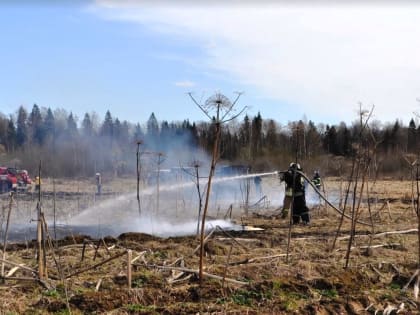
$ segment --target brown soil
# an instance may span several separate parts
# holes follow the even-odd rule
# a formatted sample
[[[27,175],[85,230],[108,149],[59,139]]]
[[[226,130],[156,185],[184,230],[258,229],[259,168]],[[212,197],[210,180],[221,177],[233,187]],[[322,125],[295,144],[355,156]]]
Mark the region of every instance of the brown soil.
[[[340,218],[331,208],[319,207],[312,208],[312,223],[308,226],[292,226],[290,243],[288,247],[289,226],[287,220],[280,218],[279,211],[274,209],[255,209],[247,216],[237,218],[238,222],[264,229],[251,231],[215,231],[205,246],[205,270],[208,274],[220,276],[222,280],[205,277],[201,284],[196,273],[181,272],[182,268],[197,270],[199,265],[198,252],[193,252],[199,243],[196,236],[161,238],[139,233],[125,233],[116,238],[112,237],[97,240],[84,236],[68,237],[54,243],[56,248],[47,252],[48,279],[41,283],[29,280],[35,274],[21,268],[12,275],[20,279],[9,279],[0,285],[0,314],[323,314],[396,314],[399,307],[399,314],[419,314],[420,305],[414,295],[414,280],[405,290],[404,287],[417,269],[418,255],[418,240],[416,232],[369,237],[380,232],[409,230],[417,227],[416,217],[411,207],[411,188],[408,182],[385,181],[374,184],[371,197],[380,201],[370,204],[374,227],[358,225],[348,265],[345,269],[350,223],[345,219],[334,248],[333,244]],[[6,259],[37,270],[36,242],[8,244]],[[140,256],[132,265],[132,288],[128,290],[126,254],[97,267],[68,278],[73,273],[106,260],[132,249],[133,258]],[[363,203],[362,220],[370,221],[367,203]],[[5,264],[5,275],[14,267]],[[231,283],[230,279],[239,281],[244,284]],[[330,188],[339,183],[329,182]]]

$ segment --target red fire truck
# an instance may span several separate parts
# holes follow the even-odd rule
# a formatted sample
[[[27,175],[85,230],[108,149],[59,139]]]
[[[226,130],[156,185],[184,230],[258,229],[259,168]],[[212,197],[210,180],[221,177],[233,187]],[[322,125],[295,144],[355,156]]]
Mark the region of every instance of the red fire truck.
[[[27,191],[31,189],[32,180],[31,179],[29,175],[27,170],[16,170],[17,182],[17,190],[20,191]]]
[[[0,167],[0,193],[8,192],[13,190],[14,191],[18,190],[17,189],[17,174],[16,169],[12,168],[4,167]]]

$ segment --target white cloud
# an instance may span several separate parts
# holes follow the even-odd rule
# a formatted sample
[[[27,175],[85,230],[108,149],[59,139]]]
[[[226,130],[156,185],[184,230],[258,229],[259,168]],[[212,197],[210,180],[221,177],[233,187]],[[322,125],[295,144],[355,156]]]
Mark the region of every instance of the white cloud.
[[[375,104],[375,117],[383,121],[390,121],[400,118],[407,120],[418,106],[416,99],[420,94],[420,6],[403,5],[399,6],[386,5],[366,6],[360,5],[327,7],[323,6],[287,6],[267,2],[263,5],[229,6],[216,5],[210,6],[181,5],[171,6],[136,5],[134,1],[107,1],[96,1],[96,10],[106,18],[140,23],[153,31],[195,42],[206,51],[206,58],[199,64],[204,70],[221,71],[241,83],[253,85],[266,96],[298,106],[298,110],[310,117],[322,115],[345,121],[352,121],[359,101],[368,106]]]
[[[174,83],[176,85],[174,86],[186,88],[194,87],[196,84],[194,82],[187,80],[183,81],[179,81]]]

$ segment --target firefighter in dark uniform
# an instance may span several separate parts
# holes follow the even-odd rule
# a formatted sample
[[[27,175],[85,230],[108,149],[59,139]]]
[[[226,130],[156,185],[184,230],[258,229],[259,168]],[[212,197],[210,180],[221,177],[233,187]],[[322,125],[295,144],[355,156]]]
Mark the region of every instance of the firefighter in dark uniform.
[[[309,210],[306,205],[305,193],[304,178],[296,171],[303,171],[298,163],[291,163],[288,170],[280,174],[280,180],[285,182],[286,186],[282,217],[286,217],[288,213],[288,209],[292,208],[292,224],[298,224],[302,220],[302,224],[309,224],[310,220],[309,214]]]
[[[315,170],[314,175],[311,181],[312,181],[312,182],[319,191],[321,191],[321,178],[318,171],[316,171]]]

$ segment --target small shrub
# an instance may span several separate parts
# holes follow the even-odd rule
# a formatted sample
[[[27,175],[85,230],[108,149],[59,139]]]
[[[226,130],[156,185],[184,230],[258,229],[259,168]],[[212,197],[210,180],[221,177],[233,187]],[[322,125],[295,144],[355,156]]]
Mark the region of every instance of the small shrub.
[[[227,299],[223,297],[224,298],[217,298],[215,303],[219,305],[225,304],[227,301]]]
[[[264,293],[256,291],[239,290],[235,292],[235,293],[231,298],[233,302],[239,305],[250,306],[252,305],[254,300],[260,301],[266,299],[271,299],[272,296],[272,292],[266,292]]]
[[[44,296],[59,298],[60,296],[59,292],[55,289],[51,289],[53,290],[48,290],[43,293]]]
[[[292,311],[297,309],[298,305],[296,301],[292,300],[287,300],[283,302],[282,301],[282,306],[284,307],[286,311]]]
[[[143,287],[145,283],[145,279],[141,278],[139,278],[135,280],[132,283],[132,287],[135,288],[139,288]]]
[[[334,298],[338,296],[338,291],[337,293],[336,289],[324,289],[326,290],[321,290],[320,293],[323,297]]]
[[[401,290],[401,288],[399,284],[395,283],[390,283],[389,286],[390,289],[393,290],[399,290],[397,291]]]
[[[246,292],[247,291],[242,291],[237,293],[232,296],[232,301],[236,304],[246,306],[251,306],[252,304],[252,300]]]
[[[137,273],[133,278],[133,280],[132,284],[134,288],[141,288],[146,286],[147,285],[153,285],[162,284],[162,282],[159,276],[158,276],[154,273],[149,271],[145,271],[141,273]]]

